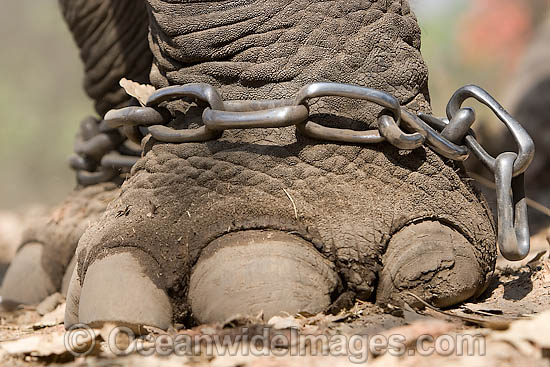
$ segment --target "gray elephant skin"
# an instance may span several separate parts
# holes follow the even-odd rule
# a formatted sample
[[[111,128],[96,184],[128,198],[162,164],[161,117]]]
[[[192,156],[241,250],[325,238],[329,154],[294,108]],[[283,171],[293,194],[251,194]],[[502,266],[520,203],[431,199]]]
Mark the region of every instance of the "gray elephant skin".
[[[82,233],[77,249],[64,250],[67,265],[75,250],[75,264],[68,287],[66,326],[81,322],[95,325],[111,322],[167,328],[174,322],[220,322],[236,314],[263,314],[266,318],[283,312],[323,312],[346,304],[343,299],[398,304],[414,301],[405,294],[410,291],[436,306],[447,307],[482,293],[494,268],[496,255],[494,222],[484,199],[470,184],[461,165],[446,160],[425,147],[403,152],[385,143],[370,145],[338,144],[310,139],[291,127],[278,129],[227,130],[221,139],[200,143],[169,144],[150,139],[143,142],[144,153],[103,215]],[[129,103],[129,98],[117,84],[122,76],[157,88],[188,83],[208,83],[219,89],[225,100],[292,98],[303,85],[319,81],[343,82],[380,89],[396,96],[410,111],[430,113],[427,71],[420,53],[420,28],[406,0],[353,1],[279,0],[193,1],[61,0],[62,11],[81,51],[85,69],[85,87],[100,115]],[[366,101],[337,97],[323,97],[309,101],[310,119],[322,125],[363,130],[375,126],[379,108]],[[181,129],[199,126],[203,104],[186,100],[167,103],[166,107],[174,118],[170,126]]]

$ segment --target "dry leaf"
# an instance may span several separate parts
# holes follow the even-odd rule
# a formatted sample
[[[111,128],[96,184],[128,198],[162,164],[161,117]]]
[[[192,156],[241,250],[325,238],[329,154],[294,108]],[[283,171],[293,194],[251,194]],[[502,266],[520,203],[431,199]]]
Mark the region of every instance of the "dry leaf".
[[[420,337],[425,335],[429,335],[436,339],[439,336],[453,332],[457,330],[457,325],[455,324],[435,319],[414,322],[410,325],[393,328],[382,333],[385,337],[389,338],[393,335],[399,335],[404,337],[404,344],[407,346],[413,346]]]
[[[301,326],[301,324],[295,317],[291,316],[284,317],[278,316],[274,316],[266,323],[271,326],[275,329],[284,329],[295,328],[299,329]]]
[[[145,85],[129,80],[125,78],[122,78],[119,83],[121,87],[125,90],[127,94],[135,98],[139,101],[142,106],[145,106],[148,99],[155,91],[154,87],[150,85]]]
[[[48,327],[58,325],[64,323],[65,309],[66,303],[61,303],[63,304],[58,305],[56,309],[49,313],[43,316],[41,320],[33,325],[33,328],[36,329]]]
[[[461,320],[465,322],[473,323],[482,327],[495,329],[496,330],[502,330],[507,329],[509,325],[513,320],[500,317],[496,318],[498,316],[492,316],[488,318],[479,316],[475,317],[459,314],[460,310],[443,311],[425,301],[416,295],[410,292],[404,292],[408,295],[411,296],[420,302],[430,310],[434,311],[438,314]]]
[[[325,325],[333,322],[337,322],[346,320],[351,314],[347,311],[343,311],[336,315],[320,313],[309,317],[305,317],[302,324],[307,325]]]
[[[534,344],[536,347],[544,349],[550,349],[550,311],[546,311],[528,320],[519,320],[512,323],[508,330],[492,334],[492,339],[507,342],[515,346],[518,350],[522,351],[525,350],[527,345]]]
[[[39,357],[53,355],[61,355],[67,352],[64,342],[64,332],[57,332],[49,334],[41,334],[23,338],[15,341],[4,342],[0,344],[0,347],[9,354],[14,355],[29,354]]]

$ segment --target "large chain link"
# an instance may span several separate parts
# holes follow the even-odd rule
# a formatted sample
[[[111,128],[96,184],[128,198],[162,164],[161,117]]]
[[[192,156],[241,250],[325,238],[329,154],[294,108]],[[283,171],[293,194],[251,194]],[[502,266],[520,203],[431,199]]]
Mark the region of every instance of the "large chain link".
[[[493,172],[497,186],[498,245],[503,256],[510,260],[524,259],[529,250],[529,234],[523,185],[524,181],[523,174],[533,159],[534,153],[534,143],[522,126],[508,114],[496,100],[480,87],[472,85],[465,86],[456,91],[447,105],[447,119],[442,119],[426,114],[415,114],[403,107],[395,97],[383,91],[349,84],[322,82],[305,85],[293,99],[269,100],[223,100],[216,88],[207,84],[195,83],[158,89],[149,97],[145,107],[129,107],[108,111],[103,122],[111,130],[120,129],[131,140],[138,144],[148,133],[158,141],[170,143],[202,142],[220,138],[226,129],[279,128],[295,125],[298,131],[311,138],[326,141],[356,144],[368,144],[388,142],[399,149],[413,150],[425,144],[439,154],[451,160],[464,161],[471,152]],[[379,116],[377,129],[361,131],[323,126],[310,120],[308,102],[311,98],[330,97],[334,96],[365,100],[384,108]],[[463,108],[462,105],[467,98],[473,98],[489,107],[507,127],[517,143],[519,152],[505,152],[493,159],[478,142],[471,128],[476,119],[473,108]],[[172,118],[159,104],[184,98],[198,100],[209,105],[203,110],[202,119],[203,125],[197,128],[177,129],[166,126]],[[105,152],[117,145],[106,132],[88,139],[84,138],[81,145],[90,145],[97,140],[98,151]],[[105,156],[93,168],[99,169],[95,174],[106,178],[112,173],[113,165],[104,165]],[[91,148],[85,151],[85,156],[94,158],[93,162],[97,163],[98,154]],[[76,169],[90,171],[91,167],[86,164],[72,164]],[[128,159],[124,168],[132,163]]]

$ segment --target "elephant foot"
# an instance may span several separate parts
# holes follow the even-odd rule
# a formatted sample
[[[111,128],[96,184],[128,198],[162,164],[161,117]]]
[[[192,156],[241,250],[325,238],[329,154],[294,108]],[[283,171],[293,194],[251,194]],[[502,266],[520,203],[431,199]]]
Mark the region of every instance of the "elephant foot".
[[[88,267],[82,287],[76,269],[73,273],[69,287],[67,305],[65,317],[65,327],[78,323],[84,323],[93,327],[99,327],[107,322],[127,326],[138,332],[141,326],[147,325],[163,329],[167,329],[172,323],[172,308],[168,295],[151,280],[148,275],[154,266],[148,255],[135,251],[124,251],[115,253],[98,259]],[[143,264],[147,264],[148,271],[144,271]],[[159,272],[157,268],[155,274]]]
[[[57,291],[67,295],[70,277],[76,264],[75,250],[81,236],[103,213],[109,202],[116,198],[120,191],[114,183],[104,183],[75,190],[60,204],[52,208],[48,214],[33,220],[31,225],[23,231],[22,245],[11,263],[3,280],[0,292],[2,299],[2,308],[9,310],[20,304],[36,304]]]
[[[43,267],[41,261],[42,255],[44,250],[43,245],[37,242],[31,242],[23,246],[17,253],[6,273],[0,292],[2,299],[1,305],[4,310],[9,311],[21,304],[37,304],[49,295],[55,292],[56,288],[53,282]],[[23,279],[25,286],[22,286]]]
[[[478,295],[484,291],[486,282],[484,274],[475,255],[473,246],[463,235],[448,226],[436,221],[425,221],[417,224],[410,224],[394,235],[390,241],[383,257],[384,267],[380,274],[377,296],[377,303],[392,303],[398,305],[405,302],[418,307],[420,302],[406,293],[410,292],[437,307],[447,307],[461,302]]]
[[[308,242],[296,236],[278,231],[262,231],[250,230],[225,235],[213,241],[203,250],[199,259],[192,271],[189,287],[188,302],[196,320],[203,323],[222,322],[237,315],[257,315],[262,313],[266,320],[276,315],[306,312],[314,314],[326,310],[331,304],[334,293],[340,286],[340,281],[333,264],[324,257]]]

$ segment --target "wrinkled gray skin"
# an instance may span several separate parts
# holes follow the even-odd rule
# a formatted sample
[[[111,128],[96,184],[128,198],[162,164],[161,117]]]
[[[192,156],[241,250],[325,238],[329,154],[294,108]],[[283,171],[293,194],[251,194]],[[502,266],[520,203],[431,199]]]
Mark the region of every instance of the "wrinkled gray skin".
[[[486,203],[462,176],[462,168],[424,148],[406,152],[385,144],[362,146],[324,143],[307,138],[290,128],[271,130],[226,131],[220,140],[203,143],[167,144],[148,139],[143,157],[134,167],[131,177],[123,184],[121,197],[111,203],[103,217],[82,236],[77,251],[78,260],[68,291],[66,326],[78,322],[97,324],[107,321],[167,328],[172,321],[220,321],[236,313],[264,312],[267,317],[282,311],[333,311],[356,299],[402,304],[404,291],[412,291],[438,306],[450,306],[482,292],[493,269],[496,254],[494,226]],[[406,1],[208,1],[77,1],[61,1],[68,24],[75,34],[87,67],[86,88],[96,96],[99,111],[119,104],[113,83],[142,63],[133,50],[143,50],[143,57],[154,56],[148,81],[156,87],[204,81],[220,89],[224,99],[268,99],[293,97],[302,85],[317,81],[345,82],[386,90],[412,111],[430,112],[426,68],[420,54],[420,29]],[[341,98],[324,98],[310,101],[311,120],[329,126],[366,129],[374,124],[380,109],[364,101]],[[173,103],[167,107],[177,118],[173,125],[182,128],[196,126],[204,105]],[[88,60],[105,39],[111,40],[100,62]],[[126,30],[148,22],[149,38]],[[131,5],[132,10],[119,17],[113,15]],[[108,70],[109,79],[96,79]],[[113,23],[118,31],[105,31]]]

